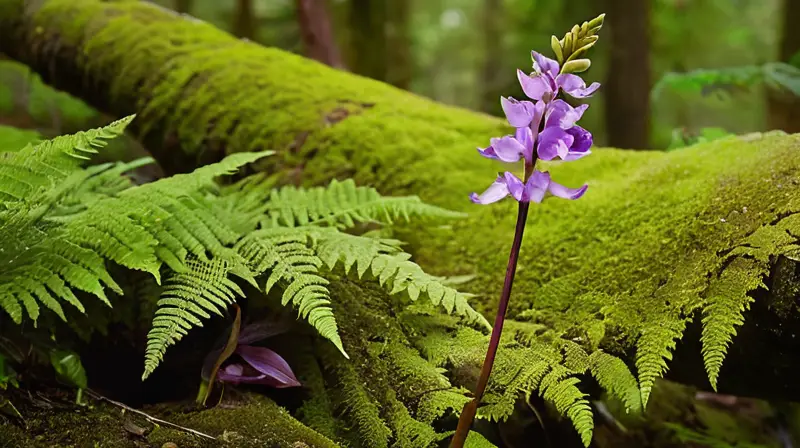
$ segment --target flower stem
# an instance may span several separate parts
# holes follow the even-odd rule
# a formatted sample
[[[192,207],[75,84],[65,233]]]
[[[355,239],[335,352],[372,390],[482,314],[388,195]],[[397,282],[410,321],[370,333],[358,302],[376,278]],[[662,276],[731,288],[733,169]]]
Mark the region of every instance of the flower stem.
[[[487,386],[498,348],[506,314],[515,274],[529,207],[529,202],[520,202],[514,238],[510,254],[503,288],[486,356],[479,377],[473,399],[464,406],[454,435],[450,444],[450,448],[462,448],[465,442],[475,417],[480,402]]]

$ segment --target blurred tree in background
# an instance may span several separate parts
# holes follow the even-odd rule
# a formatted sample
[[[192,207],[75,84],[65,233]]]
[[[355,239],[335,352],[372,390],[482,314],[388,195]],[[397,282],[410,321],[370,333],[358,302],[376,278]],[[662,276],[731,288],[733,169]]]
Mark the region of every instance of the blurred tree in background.
[[[290,51],[448,103],[500,116],[499,95],[523,96],[514,75],[514,69],[531,70],[530,50],[549,52],[549,36],[604,11],[608,13],[607,45],[597,47],[587,80],[604,82],[601,94],[589,101],[596,112],[586,115],[585,126],[594,132],[597,144],[622,147],[664,149],[673,144],[674,135],[720,135],[777,129],[793,132],[800,130],[800,102],[794,93],[767,87],[755,79],[729,83],[705,74],[696,90],[673,88],[651,90],[665,75],[703,69],[711,71],[757,66],[776,61],[799,63],[800,35],[800,0],[359,0],[155,0],[163,6],[198,17],[243,38]],[[795,83],[800,93],[800,76],[784,75],[784,82]]]

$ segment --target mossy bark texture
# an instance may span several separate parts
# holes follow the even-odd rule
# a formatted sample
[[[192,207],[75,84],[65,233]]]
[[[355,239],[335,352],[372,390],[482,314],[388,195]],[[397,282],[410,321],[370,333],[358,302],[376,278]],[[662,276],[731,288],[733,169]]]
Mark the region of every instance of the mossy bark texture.
[[[33,67],[46,81],[114,115],[139,114],[133,126],[167,172],[182,172],[237,151],[277,150],[278,155],[261,168],[283,174],[288,181],[314,185],[335,178],[353,177],[359,184],[376,186],[384,194],[417,194],[431,203],[469,212],[469,218],[445,226],[399,227],[398,235],[412,242],[416,259],[434,274],[476,276],[462,288],[477,295],[474,305],[491,317],[499,293],[514,225],[512,201],[486,207],[469,204],[467,194],[485,189],[502,167],[478,156],[474,148],[511,131],[502,120],[444,105],[277,50],[242,41],[203,23],[139,1],[102,2],[98,0],[0,0],[0,51]],[[796,273],[800,231],[800,136],[758,135],[732,138],[667,153],[599,149],[582,161],[548,167],[557,181],[572,187],[588,182],[588,194],[574,202],[554,198],[532,208],[509,315],[542,326],[537,338],[574,340],[591,350],[599,347],[626,358],[638,376],[645,401],[654,380],[672,366],[679,380],[728,392],[791,399],[800,398],[800,384],[795,381],[800,346]]]

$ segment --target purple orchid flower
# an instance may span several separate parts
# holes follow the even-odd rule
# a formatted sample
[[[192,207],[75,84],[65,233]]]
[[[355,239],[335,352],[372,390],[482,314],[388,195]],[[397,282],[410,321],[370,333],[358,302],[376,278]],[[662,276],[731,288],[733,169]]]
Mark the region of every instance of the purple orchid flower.
[[[277,388],[297,387],[301,385],[293,373],[287,362],[278,354],[268,348],[239,344],[235,352],[243,359],[244,363],[229,363],[219,371],[217,377],[218,381],[234,384],[262,384]]]
[[[288,364],[282,357],[272,350],[262,347],[251,345],[252,344],[282,333],[288,330],[288,324],[279,322],[267,321],[262,321],[243,326],[237,338],[237,344],[234,354],[238,355],[239,360],[228,359],[216,375],[217,381],[233,384],[261,384],[277,388],[297,387],[301,385]],[[211,368],[222,353],[224,349],[218,349],[208,354],[205,360],[203,370],[203,378],[209,378]]]
[[[535,170],[525,184],[511,172],[506,172],[498,177],[494,183],[483,193],[479,195],[472,193],[470,199],[477,204],[487,205],[498,201],[510,195],[519,202],[530,202],[541,203],[547,193],[557,197],[572,200],[580,198],[588,188],[588,184],[576,189],[566,187],[553,181],[549,173]]]
[[[587,87],[584,81],[578,76],[574,74],[560,74],[560,66],[557,61],[546,57],[537,52],[532,51],[534,73],[528,75],[521,70],[517,70],[518,79],[524,92],[529,98],[547,103],[555,99],[560,90],[575,98],[589,98],[601,85],[596,82]]]

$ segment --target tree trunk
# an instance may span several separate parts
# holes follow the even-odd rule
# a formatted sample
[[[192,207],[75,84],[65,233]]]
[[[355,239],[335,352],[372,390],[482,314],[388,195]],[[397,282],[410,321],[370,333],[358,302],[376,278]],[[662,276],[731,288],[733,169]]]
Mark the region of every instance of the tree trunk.
[[[779,129],[791,133],[800,133],[800,99],[788,92],[778,92],[770,89],[767,93],[767,124],[770,129]],[[782,30],[779,59],[786,62],[800,51],[800,29],[797,25],[800,18],[800,0],[783,0]]]
[[[296,11],[306,56],[336,68],[345,68],[332,32],[330,19],[325,0],[296,0]]]
[[[190,14],[193,4],[193,0],[174,0],[174,7],[175,11],[181,13]]]
[[[476,155],[474,148],[511,131],[502,120],[444,105],[277,50],[237,40],[207,24],[189,20],[145,2],[102,2],[98,0],[52,0],[39,10],[20,0],[0,0],[0,51],[29,65],[51,84],[85,99],[97,108],[117,116],[138,113],[133,128],[168,173],[184,172],[233,152],[272,149],[277,153],[258,168],[273,171],[286,181],[310,185],[348,177],[390,195],[416,194],[433,204],[470,212],[468,217],[445,225],[397,225],[395,234],[408,241],[417,261],[436,275],[473,275],[461,288],[476,295],[473,306],[491,316],[499,293],[513,229],[514,203],[510,199],[486,208],[469,203],[467,194],[487,188],[502,167]],[[566,337],[591,349],[599,347],[628,359],[647,378],[661,374],[672,343],[688,328],[677,350],[674,372],[676,379],[708,388],[697,340],[704,307],[724,299],[730,303],[707,309],[724,335],[735,326],[737,310],[745,306],[748,291],[755,299],[723,365],[719,385],[720,392],[800,400],[800,383],[793,380],[800,365],[800,319],[796,312],[799,278],[797,265],[800,201],[796,180],[800,174],[800,136],[761,136],[755,135],[668,153],[598,149],[589,157],[573,163],[548,165],[555,180],[573,188],[589,182],[588,194],[575,202],[551,198],[534,208],[525,237],[509,315],[541,326],[538,332],[544,339]],[[722,323],[714,310],[730,310]],[[636,98],[638,90],[628,85],[627,95]],[[757,289],[761,278],[771,290]],[[615,27],[617,40],[625,24]],[[635,81],[623,72],[618,77]]]
[[[358,74],[382,81],[387,79],[388,70],[386,54],[387,46],[386,26],[387,22],[387,2],[370,0],[350,0],[349,5],[348,18],[350,33],[350,60],[348,64],[352,71]]]
[[[254,41],[256,40],[257,27],[256,23],[256,19],[253,7],[253,0],[236,0],[236,6],[234,14],[233,33],[238,37]]]
[[[605,105],[605,114],[608,142],[610,146],[622,148],[641,149],[649,147],[649,120],[650,106],[649,102],[651,85],[649,59],[649,6],[651,2],[638,0],[606,0],[606,8],[610,55],[607,78],[603,86]]]
[[[386,82],[396,87],[406,90],[410,88],[414,72],[414,63],[411,48],[410,23],[412,8],[412,0],[388,0],[387,42],[387,51],[386,55],[388,68]]]
[[[488,113],[500,113],[500,103],[499,98],[505,85],[504,80],[507,74],[501,72],[503,52],[502,38],[503,34],[502,29],[504,18],[503,0],[485,0],[482,18],[483,46],[483,62],[481,72],[481,78],[479,87],[481,90],[480,109]]]

